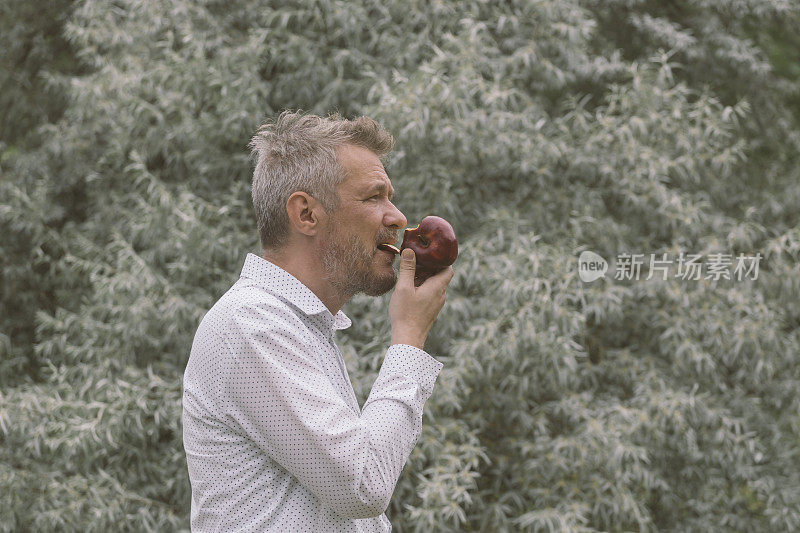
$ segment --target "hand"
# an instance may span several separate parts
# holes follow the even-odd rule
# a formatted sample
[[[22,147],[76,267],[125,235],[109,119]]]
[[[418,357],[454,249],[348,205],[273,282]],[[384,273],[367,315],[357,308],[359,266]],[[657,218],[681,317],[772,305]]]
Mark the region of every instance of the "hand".
[[[424,343],[431,328],[446,299],[446,288],[455,273],[453,267],[449,266],[426,280],[419,287],[415,287],[414,278],[416,267],[416,258],[412,249],[405,249],[401,255],[400,262],[398,280],[391,298],[389,306],[389,316],[392,328],[391,344],[408,344],[423,349]]]

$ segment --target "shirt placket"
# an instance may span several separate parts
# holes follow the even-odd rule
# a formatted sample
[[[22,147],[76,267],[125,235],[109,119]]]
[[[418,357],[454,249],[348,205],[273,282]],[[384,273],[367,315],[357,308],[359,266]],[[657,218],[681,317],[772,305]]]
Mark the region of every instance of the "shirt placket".
[[[330,330],[327,336],[328,343],[335,353],[340,372],[341,383],[345,385],[342,388],[346,397],[345,399],[351,408],[360,413],[357,400],[351,383],[349,377],[343,357],[339,349],[334,340],[333,334],[333,330]]]

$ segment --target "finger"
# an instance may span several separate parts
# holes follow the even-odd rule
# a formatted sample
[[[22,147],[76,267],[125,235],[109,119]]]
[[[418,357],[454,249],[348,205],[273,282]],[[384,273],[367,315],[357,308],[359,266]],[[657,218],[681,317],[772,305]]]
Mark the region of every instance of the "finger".
[[[448,273],[447,280],[448,284],[451,281],[454,276],[454,268],[451,266],[450,266],[446,269]]]
[[[416,267],[416,260],[414,251],[409,248],[407,248],[402,251],[399,269],[399,276],[398,283],[402,283],[408,285],[414,285],[414,279]]]
[[[452,266],[448,266],[438,272],[433,276],[439,280],[443,281],[445,285],[449,284],[454,275],[454,270]]]

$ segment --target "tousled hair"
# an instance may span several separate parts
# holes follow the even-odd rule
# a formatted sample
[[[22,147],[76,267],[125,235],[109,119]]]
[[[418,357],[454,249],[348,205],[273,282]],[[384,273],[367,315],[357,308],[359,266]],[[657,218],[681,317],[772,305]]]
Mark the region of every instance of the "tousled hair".
[[[278,251],[288,243],[289,234],[289,222],[286,206],[287,199],[296,191],[303,191],[318,200],[328,214],[333,214],[339,207],[340,199],[335,188],[346,179],[345,172],[337,160],[336,148],[348,144],[360,146],[371,150],[379,158],[383,158],[392,150],[394,138],[374,120],[364,116],[349,121],[336,114],[325,117],[297,112],[283,111],[275,122],[268,121],[261,125],[249,144],[256,161],[252,184],[252,197],[262,249],[266,251]]]

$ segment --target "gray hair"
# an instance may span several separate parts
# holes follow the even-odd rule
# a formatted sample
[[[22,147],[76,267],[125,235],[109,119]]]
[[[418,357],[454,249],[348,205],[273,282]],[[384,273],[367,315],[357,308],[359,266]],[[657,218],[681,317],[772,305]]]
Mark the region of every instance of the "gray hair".
[[[286,209],[286,201],[295,191],[303,191],[318,200],[330,215],[338,209],[340,201],[336,188],[347,177],[337,158],[336,149],[342,145],[351,144],[369,149],[381,159],[391,151],[394,141],[393,137],[376,122],[365,115],[350,121],[336,114],[323,118],[316,115],[305,115],[300,112],[283,111],[275,123],[268,121],[261,125],[249,144],[256,161],[252,185],[252,195],[262,250],[280,251],[289,241],[289,221]]]

